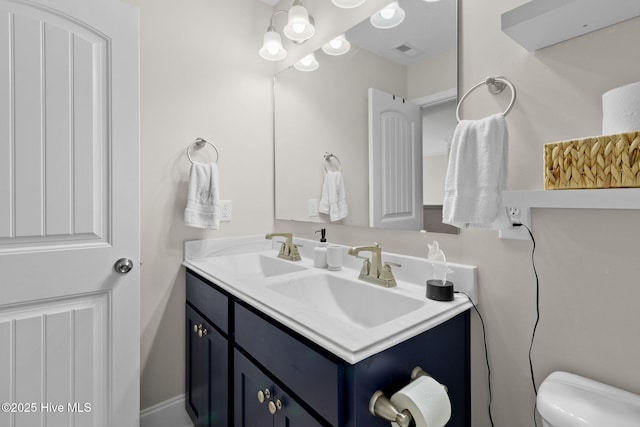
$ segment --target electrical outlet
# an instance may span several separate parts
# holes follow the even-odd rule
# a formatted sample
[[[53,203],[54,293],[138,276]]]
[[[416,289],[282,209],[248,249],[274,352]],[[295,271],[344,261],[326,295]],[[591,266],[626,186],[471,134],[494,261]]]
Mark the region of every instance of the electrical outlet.
[[[232,201],[230,200],[221,200],[219,201],[220,207],[220,220],[224,222],[230,222],[232,219]]]
[[[318,210],[318,200],[316,199],[308,199],[308,216],[311,217],[316,217],[319,215]]]
[[[502,239],[529,240],[530,238],[526,228],[525,227],[531,228],[530,208],[526,205],[514,206],[513,201],[509,201],[512,202],[504,208],[508,217],[512,224],[522,224],[523,226],[513,226],[510,228],[504,229],[499,231],[499,237]]]
[[[507,213],[509,217],[512,222],[521,222],[521,212],[519,208],[517,207],[506,207]]]

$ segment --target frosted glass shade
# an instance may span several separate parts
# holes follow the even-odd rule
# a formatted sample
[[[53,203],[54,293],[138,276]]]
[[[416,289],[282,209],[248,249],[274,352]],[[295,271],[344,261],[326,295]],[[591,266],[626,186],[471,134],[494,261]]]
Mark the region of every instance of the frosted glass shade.
[[[366,0],[332,0],[332,3],[338,7],[346,9],[354,8],[359,6],[363,4]]]
[[[373,26],[380,29],[389,29],[394,27],[398,25],[404,21],[405,16],[405,12],[399,5],[397,1],[395,1],[371,16],[370,21]]]
[[[314,53],[310,53],[294,64],[294,67],[298,70],[307,72],[314,71],[319,68],[319,64],[315,57]]]
[[[261,57],[267,60],[276,61],[281,60],[285,58],[287,54],[286,50],[283,48],[281,36],[275,31],[270,30],[264,33],[263,45],[259,52]]]
[[[315,28],[310,22],[307,9],[303,6],[295,3],[288,12],[288,22],[283,31],[286,37],[293,41],[302,42],[312,37],[315,32]]]
[[[322,46],[322,49],[326,54],[336,56],[344,54],[349,51],[351,46],[349,42],[343,33],[329,42]]]

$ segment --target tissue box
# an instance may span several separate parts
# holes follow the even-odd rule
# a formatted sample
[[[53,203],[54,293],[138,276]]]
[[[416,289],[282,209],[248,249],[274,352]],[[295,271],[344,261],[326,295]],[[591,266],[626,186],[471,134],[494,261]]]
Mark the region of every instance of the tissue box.
[[[544,186],[545,190],[564,189],[582,189],[640,187],[640,131],[601,136],[544,144]]]

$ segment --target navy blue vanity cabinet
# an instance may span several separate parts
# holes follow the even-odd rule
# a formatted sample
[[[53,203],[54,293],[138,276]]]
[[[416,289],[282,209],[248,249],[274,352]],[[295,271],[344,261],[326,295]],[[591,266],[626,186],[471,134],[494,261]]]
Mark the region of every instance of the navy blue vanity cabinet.
[[[235,386],[234,405],[235,417],[235,427],[323,427],[320,423],[316,420],[272,380],[236,349],[234,353]]]
[[[227,295],[215,285],[188,273],[187,300],[211,306],[223,294],[226,304],[217,304],[216,315],[228,321],[224,329],[217,328],[228,341],[228,380],[221,375],[207,374],[205,368],[199,375],[208,376],[208,385],[213,388],[222,384],[228,388],[229,426],[238,427],[389,427],[389,422],[368,413],[369,398],[378,390],[382,390],[389,398],[410,381],[411,372],[417,365],[447,387],[452,407],[452,416],[446,427],[470,427],[470,362],[469,333],[470,314],[468,310],[431,329],[354,364],[350,364],[296,332],[231,295]],[[194,292],[208,288],[195,287],[191,294],[189,283],[195,279],[217,294],[205,294]],[[189,411],[189,378],[187,392],[187,408]],[[202,319],[193,317],[189,325]],[[196,315],[206,313],[198,308]],[[212,320],[207,314],[204,321]]]
[[[230,364],[228,360],[229,344],[226,334],[228,321],[227,310],[228,300],[227,296],[215,290],[207,283],[195,276],[187,274],[186,336],[186,390],[185,407],[195,427],[228,427],[229,417],[229,389],[228,372]]]
[[[371,416],[368,410],[368,403],[375,390],[382,390],[388,398],[411,381],[410,376],[414,367],[419,366],[428,374],[442,384],[447,386],[452,408],[452,415],[446,427],[471,427],[470,390],[470,350],[469,335],[470,313],[468,310],[429,330],[359,362],[354,365],[349,365],[345,375],[347,387],[345,400],[346,420],[343,427],[389,427],[389,422]]]

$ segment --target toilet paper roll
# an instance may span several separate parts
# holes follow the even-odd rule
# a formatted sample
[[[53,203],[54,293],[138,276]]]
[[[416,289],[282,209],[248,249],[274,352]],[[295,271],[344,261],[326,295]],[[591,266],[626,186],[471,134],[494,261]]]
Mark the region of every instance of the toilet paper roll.
[[[451,404],[444,386],[431,377],[424,376],[415,380],[394,394],[390,400],[396,407],[400,411],[406,409],[410,412],[416,423],[416,427],[442,427],[449,421],[451,414]],[[396,423],[392,422],[391,425],[397,427]]]
[[[602,127],[602,131],[603,135],[609,135],[630,132],[640,130],[640,82],[636,82],[610,90],[602,95],[603,118]]]

